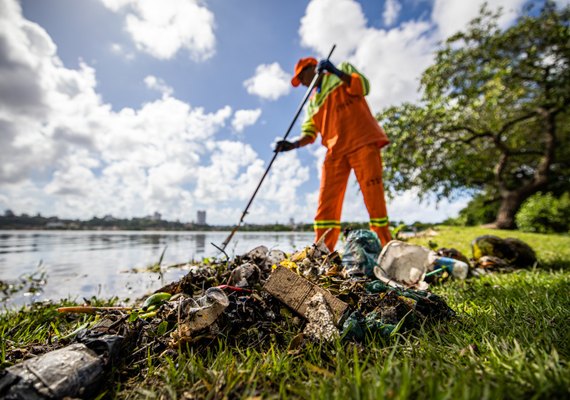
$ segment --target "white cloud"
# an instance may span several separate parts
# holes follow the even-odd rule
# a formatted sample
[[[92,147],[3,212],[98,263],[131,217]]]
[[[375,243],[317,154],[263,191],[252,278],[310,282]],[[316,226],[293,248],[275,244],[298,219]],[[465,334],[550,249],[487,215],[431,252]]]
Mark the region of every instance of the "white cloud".
[[[404,101],[414,101],[418,99],[419,76],[432,62],[437,39],[430,34],[431,24],[427,22],[411,21],[389,30],[369,27],[360,5],[355,0],[312,0],[303,16],[300,29],[301,43],[321,56],[328,53],[332,40],[338,45],[332,58],[336,62],[347,60],[352,63],[369,78],[371,85],[371,92],[368,99],[373,112],[378,112],[381,108]],[[390,16],[395,18],[398,3],[394,4]],[[385,10],[385,16],[389,7],[388,3]],[[343,14],[342,20],[336,17]]]
[[[237,133],[242,132],[248,126],[254,125],[260,117],[261,113],[261,109],[254,109],[252,110],[239,110],[235,112],[234,117],[232,121],[232,126]]]
[[[327,56],[333,44],[337,45],[332,59],[345,59],[358,47],[362,36],[367,29],[367,21],[359,4],[353,0],[312,0],[307,7],[305,14],[302,18],[299,30],[302,45],[314,49],[319,57]]]
[[[373,112],[377,112],[386,106],[399,104],[405,101],[417,101],[419,97],[419,80],[422,73],[433,61],[433,55],[437,48],[439,42],[460,29],[464,29],[469,21],[478,15],[480,7],[484,0],[469,2],[462,2],[454,0],[435,0],[430,20],[421,19],[408,21],[390,29],[379,29],[369,26],[359,3],[354,0],[312,0],[307,7],[305,14],[302,18],[299,32],[302,45],[309,48],[321,57],[327,54],[332,42],[338,45],[332,58],[336,63],[345,60],[351,62],[369,78],[371,85],[371,92],[367,99]],[[502,27],[512,23],[521,10],[525,0],[497,0],[492,2],[490,8],[494,10],[499,6],[503,6],[504,14],[500,21]],[[401,4],[396,0],[390,0],[385,3],[383,17],[387,26],[394,22],[401,9]]]
[[[397,196],[393,199],[387,199],[387,206],[390,220],[395,221],[403,221],[408,224],[418,221],[427,222],[440,222],[450,217],[456,217],[461,209],[465,207],[470,199],[464,198],[452,201],[444,200],[437,204],[434,198],[421,202],[417,191],[411,190],[403,193]]]
[[[149,75],[145,77],[144,82],[148,88],[159,91],[159,92],[163,94],[163,96],[168,96],[172,95],[173,91],[173,88],[169,86],[165,83],[163,79],[159,78],[156,77],[152,75]]]
[[[197,61],[203,61],[214,55],[216,41],[214,33],[215,25],[214,15],[198,0],[169,0],[165,1],[145,0],[101,0],[106,7],[115,12],[125,12],[125,28],[136,44],[137,48],[159,59],[171,59],[182,49],[188,50],[192,58]]]
[[[244,86],[249,94],[252,94],[268,100],[276,100],[280,97],[289,93],[291,88],[290,79],[291,81],[291,75],[285,72],[278,63],[273,63],[271,64],[264,64],[260,65],[256,68],[255,75],[244,82]]]
[[[220,141],[211,144],[211,154],[209,164],[198,168],[195,195],[198,200],[205,202],[215,199],[219,201],[236,200],[244,200],[254,191],[255,182],[259,180],[263,172],[263,162],[257,158],[255,151],[247,144],[235,141]]]
[[[118,11],[122,8],[127,6],[128,5],[133,1],[131,0],[101,0],[102,2],[105,6],[113,11],[117,12]]]
[[[125,58],[127,61],[131,61],[135,59],[135,57],[134,53],[126,50],[121,44],[117,43],[112,43],[110,46],[110,51],[114,54],[118,55]]]
[[[289,217],[295,217],[296,220],[302,220],[298,217],[305,214],[306,208],[302,202],[299,202],[299,190],[300,186],[309,180],[309,167],[302,165],[296,152],[291,151],[279,154],[274,163],[266,181],[260,190],[259,197],[267,203],[272,203],[278,205],[278,212],[276,213],[281,221],[287,221]]]
[[[385,25],[389,26],[393,25],[396,21],[398,17],[401,10],[402,6],[398,0],[386,0],[384,10],[382,15],[383,19]]]
[[[0,97],[0,145],[2,149],[2,162],[0,166],[0,207],[12,209],[18,213],[53,215],[71,218],[87,218],[109,214],[126,217],[141,216],[160,211],[165,218],[189,221],[195,214],[196,208],[218,203],[222,209],[233,209],[235,186],[244,183],[249,191],[264,164],[254,153],[245,158],[247,165],[226,181],[230,196],[222,193],[228,204],[215,197],[197,198],[194,190],[199,185],[208,187],[216,182],[200,182],[199,172],[214,158],[216,167],[224,159],[216,160],[217,147],[215,136],[227,123],[233,112],[229,105],[210,112],[172,97],[171,89],[161,80],[151,76],[146,79],[147,86],[162,91],[164,96],[137,109],[125,108],[116,112],[96,92],[96,70],[81,61],[77,69],[66,68],[56,54],[57,48],[45,30],[38,25],[24,19],[17,1],[1,1],[0,9],[0,89],[9,95]],[[248,153],[240,149],[234,156],[239,158]],[[210,220],[214,223],[228,222],[224,220]]]
[[[440,222],[450,217],[456,217],[461,209],[465,208],[469,200],[467,197],[452,201],[444,200],[437,204],[434,198],[422,202],[419,197],[416,191],[411,190],[402,193],[392,199],[386,197],[386,202],[389,221],[403,221],[408,224],[418,221],[435,223]],[[341,221],[355,221],[366,222],[370,219],[365,206],[364,200],[357,181],[353,172],[351,172],[347,186],[344,200]],[[306,210],[303,221],[312,221],[317,209],[319,191],[316,190],[306,195]]]
[[[390,105],[395,105],[405,101],[415,101],[419,99],[419,79],[422,73],[433,61],[433,51],[436,44],[433,38],[428,35],[430,27],[429,23],[412,21],[403,24],[396,28],[388,30],[370,30],[361,38],[361,42],[351,60],[369,78],[371,85],[370,93],[367,99],[374,113]]]
[[[434,23],[438,28],[439,36],[442,40],[460,31],[465,29],[470,20],[477,16],[481,7],[486,0],[476,0],[465,2],[461,2],[454,0],[435,0],[431,17]],[[514,21],[519,14],[527,0],[495,0],[488,3],[488,8],[495,12],[499,7],[503,7],[503,14],[499,21],[500,26],[505,27]]]

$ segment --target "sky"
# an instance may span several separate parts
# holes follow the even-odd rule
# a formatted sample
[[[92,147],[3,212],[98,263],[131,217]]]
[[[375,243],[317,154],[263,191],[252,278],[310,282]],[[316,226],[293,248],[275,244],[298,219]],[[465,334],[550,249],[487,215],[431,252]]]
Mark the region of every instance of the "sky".
[[[373,114],[386,107],[420,99],[419,76],[434,61],[434,54],[443,39],[466,26],[478,13],[482,0],[308,0],[0,0],[0,209],[26,214],[85,219],[110,215],[119,218],[141,217],[158,212],[168,221],[195,222],[197,210],[206,210],[208,224],[235,225],[273,156],[273,144],[285,134],[307,89],[290,86],[291,73],[298,59],[307,56],[326,57],[334,43],[337,47],[331,58],[334,63],[349,61],[371,80],[371,92],[367,99]],[[327,150],[318,141],[300,150],[279,154],[248,212],[245,223],[312,222],[317,205],[321,165]],[[437,204],[433,200],[420,203],[417,192],[409,191],[387,200],[390,220],[436,222],[455,215],[467,204],[467,196]],[[368,217],[355,178],[351,174],[343,211],[342,221],[368,221]],[[489,0],[490,8],[503,7],[501,26],[508,27],[523,10],[526,0]],[[297,121],[289,138],[297,137],[301,121]],[[559,5],[567,5],[570,0],[558,0]]]

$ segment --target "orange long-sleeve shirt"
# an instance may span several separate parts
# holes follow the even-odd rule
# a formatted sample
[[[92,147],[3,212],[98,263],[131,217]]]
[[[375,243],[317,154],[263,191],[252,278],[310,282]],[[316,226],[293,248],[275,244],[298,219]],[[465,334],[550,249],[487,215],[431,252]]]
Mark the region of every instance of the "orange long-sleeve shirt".
[[[310,98],[307,110],[307,115],[302,127],[301,135],[310,137],[313,143],[316,139],[317,133],[321,134],[323,144],[328,150],[328,155],[335,157],[347,154],[363,146],[374,143],[380,148],[388,144],[389,140],[385,132],[373,116],[364,97],[369,93],[369,83],[366,77],[357,71],[355,67],[345,61],[339,65],[340,69],[351,77],[350,87],[335,75],[328,73],[324,75],[321,83],[320,90],[315,89]]]

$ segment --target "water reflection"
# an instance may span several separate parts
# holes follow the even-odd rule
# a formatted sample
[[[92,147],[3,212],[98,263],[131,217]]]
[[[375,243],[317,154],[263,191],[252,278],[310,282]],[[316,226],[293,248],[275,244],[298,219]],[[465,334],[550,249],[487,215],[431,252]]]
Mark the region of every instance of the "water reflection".
[[[205,251],[206,239],[206,235],[202,233],[197,233],[195,236],[195,241],[196,253],[199,254],[203,254]]]
[[[47,274],[47,283],[40,294],[31,298],[23,296],[12,298],[7,305],[18,305],[37,300],[71,298],[79,299],[94,296],[108,298],[113,296],[134,298],[145,294],[160,287],[159,275],[155,273],[129,273],[134,268],[143,269],[157,262],[165,249],[162,266],[166,266],[209,257],[216,257],[222,255],[211,243],[219,245],[227,238],[229,232],[150,232],[128,231],[0,231],[0,281],[16,280],[24,274],[33,274],[41,263]],[[244,253],[260,245],[289,252],[309,245],[313,239],[313,232],[238,232],[225,250],[230,257]],[[166,270],[165,281],[172,281],[185,274],[183,270]]]

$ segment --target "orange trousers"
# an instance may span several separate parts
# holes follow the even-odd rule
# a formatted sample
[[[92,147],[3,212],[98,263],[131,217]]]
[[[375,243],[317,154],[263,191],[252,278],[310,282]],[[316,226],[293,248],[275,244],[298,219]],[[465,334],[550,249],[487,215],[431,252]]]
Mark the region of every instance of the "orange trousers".
[[[340,222],[343,202],[350,172],[354,170],[358,182],[370,217],[370,229],[376,233],[384,247],[392,238],[389,230],[382,176],[383,171],[381,153],[377,145],[372,144],[360,148],[346,155],[339,157],[326,157],[323,165],[318,207],[314,223],[314,227],[317,241],[331,228],[324,241],[330,252],[334,251],[340,232]]]

